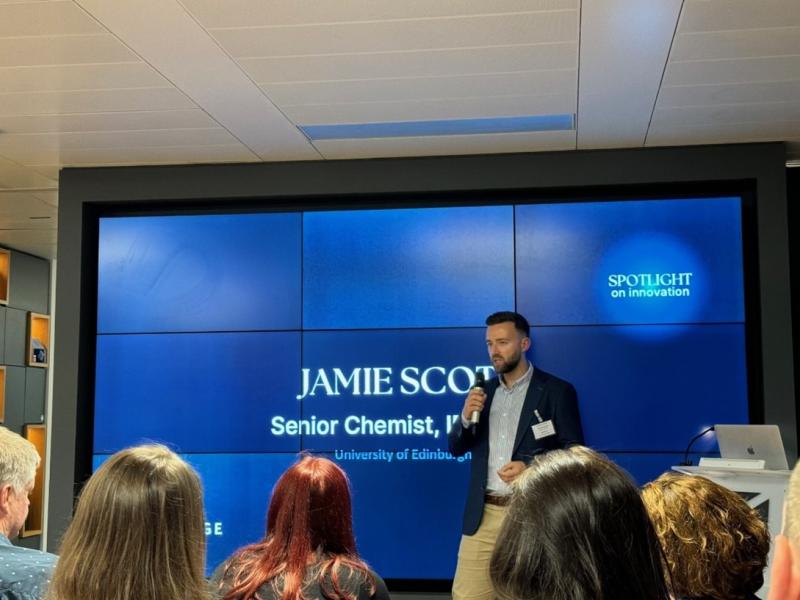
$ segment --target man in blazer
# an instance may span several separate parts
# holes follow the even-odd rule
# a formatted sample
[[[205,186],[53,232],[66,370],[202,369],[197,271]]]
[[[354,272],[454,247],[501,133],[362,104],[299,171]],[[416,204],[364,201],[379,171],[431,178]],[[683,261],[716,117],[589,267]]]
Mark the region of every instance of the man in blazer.
[[[584,444],[575,388],[567,382],[534,367],[524,356],[531,345],[529,324],[523,316],[513,312],[497,312],[487,318],[486,343],[492,365],[498,376],[487,382],[484,390],[476,387],[471,390],[465,401],[460,420],[455,422],[448,434],[449,450],[456,457],[472,451],[471,473],[464,516],[462,534],[452,592],[454,600],[490,600],[495,596],[489,576],[489,561],[506,509],[510,492],[509,484],[519,475],[536,455],[554,449]],[[471,416],[477,412],[480,416],[477,426],[471,423]]]

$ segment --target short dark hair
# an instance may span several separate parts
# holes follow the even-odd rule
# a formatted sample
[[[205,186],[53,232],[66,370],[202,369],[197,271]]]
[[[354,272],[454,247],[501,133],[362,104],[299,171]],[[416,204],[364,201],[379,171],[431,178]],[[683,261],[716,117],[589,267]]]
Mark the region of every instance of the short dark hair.
[[[511,502],[490,560],[490,574],[497,597],[504,600],[525,598],[531,600],[581,600],[627,598],[654,600],[668,600],[670,596],[662,564],[659,541],[636,486],[626,473],[607,458],[585,447],[577,446],[564,450],[554,450],[538,456],[514,482]]]
[[[512,322],[517,330],[524,334],[525,337],[530,337],[530,326],[525,317],[518,313],[511,311],[500,311],[492,314],[487,317],[485,322],[487,326],[508,322]]]

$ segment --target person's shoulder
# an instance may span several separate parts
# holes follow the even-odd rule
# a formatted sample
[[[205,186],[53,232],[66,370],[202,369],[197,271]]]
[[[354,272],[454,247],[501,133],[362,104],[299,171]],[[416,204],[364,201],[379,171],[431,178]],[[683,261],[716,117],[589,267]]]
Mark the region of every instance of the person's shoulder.
[[[362,575],[361,589],[359,595],[359,599],[382,600],[389,600],[389,594],[384,581],[374,570],[369,569],[367,574],[371,581],[369,581]],[[374,593],[368,593],[372,585],[370,584],[374,584]]]
[[[5,558],[0,558],[0,571],[12,566],[22,568],[27,568],[34,570],[41,568],[46,570],[51,569],[57,561],[58,556],[41,550],[28,548],[17,546],[3,546],[0,550],[0,557],[5,556]]]
[[[37,595],[30,594],[23,592],[17,592],[13,590],[5,588],[0,582],[0,600],[40,600],[41,596]]]
[[[58,557],[52,554],[38,550],[13,546],[13,554],[6,553],[4,558],[0,552],[0,600],[37,600],[43,595],[44,589],[49,582]]]
[[[54,562],[58,559],[57,555],[44,551],[36,549],[13,545],[9,545],[7,546],[0,546],[0,551],[4,550],[10,554],[18,556],[46,561]]]
[[[353,592],[357,594],[360,600],[372,599],[373,600],[387,600],[389,597],[385,582],[375,571],[368,568],[366,571],[344,568],[338,572],[339,577],[343,579],[342,583]],[[374,584],[374,593],[370,592]]]
[[[538,368],[534,368],[533,379],[538,381],[542,384],[553,388],[560,389],[573,388],[572,384],[565,380],[553,374]]]

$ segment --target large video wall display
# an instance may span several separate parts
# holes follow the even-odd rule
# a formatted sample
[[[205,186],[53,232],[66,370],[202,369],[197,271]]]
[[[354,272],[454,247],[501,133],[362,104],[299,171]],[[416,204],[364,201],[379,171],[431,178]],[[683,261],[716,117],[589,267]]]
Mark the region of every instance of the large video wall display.
[[[338,462],[348,472],[353,489],[355,530],[360,553],[384,578],[446,581],[454,572],[470,457],[456,459],[447,452],[446,432],[458,414],[477,370],[493,376],[484,341],[486,315],[499,310],[518,310],[532,322],[533,364],[572,382],[577,390],[587,444],[609,454],[643,483],[679,461],[689,439],[709,424],[748,422],[741,198],[725,197],[313,212],[104,217],[99,222],[98,307],[94,426],[94,466],[120,448],[150,440],[164,442],[183,454],[202,475],[206,497],[209,572],[238,547],[262,538],[268,499],[277,477],[303,451],[319,453]],[[714,440],[701,440],[698,452],[714,452]]]

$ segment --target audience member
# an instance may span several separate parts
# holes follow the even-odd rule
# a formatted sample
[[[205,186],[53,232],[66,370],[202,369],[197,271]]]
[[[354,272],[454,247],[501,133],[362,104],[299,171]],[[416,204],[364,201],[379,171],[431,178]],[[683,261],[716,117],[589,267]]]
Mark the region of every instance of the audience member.
[[[74,517],[65,534],[60,550],[60,556],[47,596],[48,600],[198,600],[210,597],[204,575],[205,538],[201,483],[195,471],[185,462],[166,447],[154,445],[126,449],[111,456],[88,481],[81,494]]]
[[[791,475],[786,494],[783,512],[783,535],[776,536],[774,553],[771,571],[768,600],[800,600],[800,462],[798,462]]]
[[[33,489],[35,474],[40,462],[40,458],[33,444],[19,435],[0,425],[0,598],[4,600],[35,600],[42,597],[56,560],[56,556],[45,552],[15,546],[9,541],[18,535],[28,515],[29,509],[29,496]]]
[[[389,596],[384,583],[358,556],[352,530],[351,501],[348,480],[343,470],[331,461],[323,458],[305,456],[282,475],[274,488],[267,516],[267,531],[262,541],[240,549],[218,569],[212,581],[220,596],[227,600],[311,600],[321,598],[332,600],[387,600]]]
[[[642,497],[649,512],[664,551],[667,569],[671,575],[672,594],[678,598],[704,600],[758,600],[754,593],[762,587],[769,548],[769,532],[760,515],[736,493],[703,477],[666,473],[643,488]]]
[[[636,486],[625,472],[605,457],[585,447],[578,446],[563,450],[555,450],[537,457],[514,483],[511,503],[491,559],[491,578],[500,600],[629,600],[665,600],[669,598],[658,540]]]

